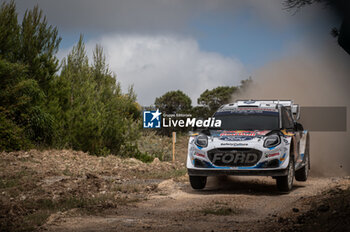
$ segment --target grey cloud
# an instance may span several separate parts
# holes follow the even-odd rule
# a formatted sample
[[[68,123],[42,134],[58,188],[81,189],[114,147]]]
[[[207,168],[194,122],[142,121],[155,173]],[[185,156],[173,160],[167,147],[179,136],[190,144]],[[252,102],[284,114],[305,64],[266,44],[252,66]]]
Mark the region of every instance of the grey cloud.
[[[51,0],[17,0],[16,3],[22,15],[26,8],[32,8],[36,3],[43,9],[49,20],[52,24],[56,25],[64,30],[75,30],[75,29],[105,32],[116,31],[141,31],[164,30],[182,30],[185,26],[189,19],[204,11],[217,8],[216,4],[209,4],[208,1],[200,2],[202,1],[187,1],[183,0],[177,1],[149,0],[148,1],[140,0],[105,0],[101,1],[91,0],[63,0],[59,1]]]
[[[50,23],[59,27],[60,31],[73,31],[106,33],[111,32],[150,32],[154,31],[177,32],[191,33],[189,21],[199,16],[206,17],[213,17],[214,13],[218,15],[228,15],[228,20],[234,20],[236,14],[244,9],[248,9],[254,17],[259,17],[271,23],[286,21],[286,16],[291,15],[287,12],[282,10],[282,4],[280,0],[269,0],[265,1],[255,0],[240,0],[236,1],[228,0],[179,0],[175,1],[157,0],[85,0],[17,0],[16,4],[22,16],[26,8],[31,8],[37,3],[47,16]]]

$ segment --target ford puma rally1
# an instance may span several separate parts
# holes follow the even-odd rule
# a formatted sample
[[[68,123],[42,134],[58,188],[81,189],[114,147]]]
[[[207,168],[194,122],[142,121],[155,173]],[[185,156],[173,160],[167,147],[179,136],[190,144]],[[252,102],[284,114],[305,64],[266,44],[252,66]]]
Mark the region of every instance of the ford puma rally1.
[[[228,175],[244,175],[271,176],[276,179],[277,188],[281,191],[288,192],[292,189],[294,177],[297,181],[306,181],[310,170],[309,135],[308,131],[304,130],[301,124],[297,122],[300,112],[299,105],[295,104],[290,100],[241,100],[234,103],[228,104],[221,106],[213,116],[217,120],[221,120],[221,127],[210,127],[198,132],[194,132],[190,137],[188,146],[187,167],[191,186],[195,189],[203,189],[207,181],[207,176]]]

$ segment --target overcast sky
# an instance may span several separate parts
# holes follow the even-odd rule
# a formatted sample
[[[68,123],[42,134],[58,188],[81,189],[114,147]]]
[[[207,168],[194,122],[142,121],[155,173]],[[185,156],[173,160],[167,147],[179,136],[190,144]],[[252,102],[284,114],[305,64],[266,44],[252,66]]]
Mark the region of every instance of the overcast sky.
[[[296,44],[300,45],[303,41],[316,42],[328,39],[330,30],[336,24],[336,20],[331,19],[322,7],[307,7],[296,13],[285,10],[281,0],[170,0],[18,0],[16,4],[21,18],[26,9],[38,4],[47,16],[49,23],[58,27],[62,40],[59,58],[64,57],[78,40],[80,32],[84,35],[89,55],[97,42],[104,47],[111,70],[115,72],[124,90],[133,83],[140,104],[149,105],[154,103],[155,98],[170,90],[182,90],[192,98],[192,104],[196,105],[196,100],[205,89],[210,89],[222,85],[238,85],[240,80],[248,78],[255,71],[268,63],[279,59],[292,51]]]

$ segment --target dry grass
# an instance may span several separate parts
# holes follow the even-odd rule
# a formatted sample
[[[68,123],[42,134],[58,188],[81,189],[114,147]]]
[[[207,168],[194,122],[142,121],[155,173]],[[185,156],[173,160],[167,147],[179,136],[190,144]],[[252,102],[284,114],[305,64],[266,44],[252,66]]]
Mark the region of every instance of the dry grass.
[[[170,137],[157,135],[154,131],[148,131],[144,132],[141,138],[138,143],[139,148],[141,152],[150,154],[150,155],[158,158],[163,161],[172,161],[172,138]],[[187,153],[188,135],[177,135],[177,141],[175,145],[175,156],[176,160],[184,163]]]

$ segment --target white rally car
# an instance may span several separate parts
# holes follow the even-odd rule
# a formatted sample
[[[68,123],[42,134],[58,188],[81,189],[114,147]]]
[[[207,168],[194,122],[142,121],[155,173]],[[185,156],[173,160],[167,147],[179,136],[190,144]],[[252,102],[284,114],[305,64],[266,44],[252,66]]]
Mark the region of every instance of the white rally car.
[[[295,104],[290,100],[261,100],[257,101],[251,100],[242,100],[234,103],[221,106],[213,116],[217,120],[221,120],[221,126],[218,128],[207,128],[198,133],[193,133],[189,139],[187,163],[187,167],[190,181],[192,188],[197,189],[202,189],[206,186],[207,176],[224,175],[244,175],[271,176],[276,179],[276,183],[279,190],[284,192],[288,192],[292,189],[294,176],[297,181],[306,181],[310,167],[309,140],[309,135],[308,131],[304,130],[301,124],[297,122],[300,113],[299,106]]]

